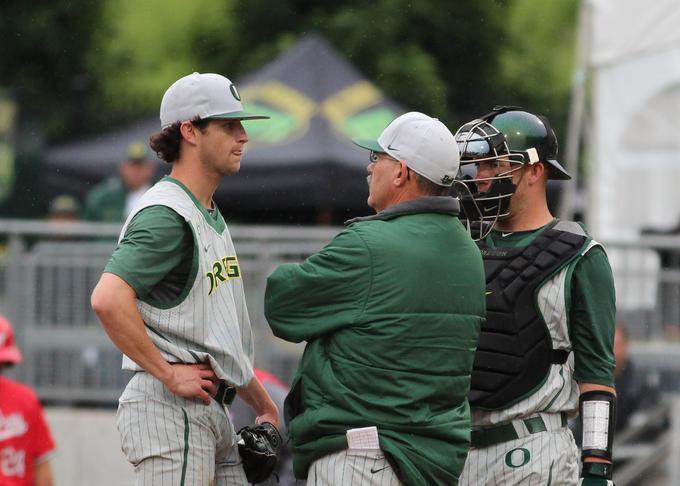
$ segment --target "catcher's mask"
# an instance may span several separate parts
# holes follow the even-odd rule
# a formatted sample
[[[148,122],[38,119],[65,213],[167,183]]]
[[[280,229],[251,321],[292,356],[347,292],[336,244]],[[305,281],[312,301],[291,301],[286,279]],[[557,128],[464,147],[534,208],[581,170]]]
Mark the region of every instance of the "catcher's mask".
[[[498,220],[509,214],[510,199],[518,187],[512,182],[513,174],[525,165],[540,162],[546,163],[549,179],[566,179],[571,178],[555,159],[557,154],[557,141],[547,119],[524,111],[519,107],[496,107],[489,113],[480,118],[464,124],[455,135],[460,154],[460,172],[454,187],[460,200],[463,214],[462,218],[466,220],[471,235],[476,241],[486,237]]]

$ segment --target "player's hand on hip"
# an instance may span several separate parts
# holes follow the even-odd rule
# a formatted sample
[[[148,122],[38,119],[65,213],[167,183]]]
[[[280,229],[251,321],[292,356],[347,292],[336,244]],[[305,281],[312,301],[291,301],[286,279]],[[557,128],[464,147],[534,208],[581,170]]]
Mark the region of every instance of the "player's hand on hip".
[[[207,364],[202,363],[200,364],[173,364],[173,375],[165,384],[170,391],[176,395],[186,398],[198,398],[206,405],[210,405],[211,397],[216,395],[218,379],[211,367]]]

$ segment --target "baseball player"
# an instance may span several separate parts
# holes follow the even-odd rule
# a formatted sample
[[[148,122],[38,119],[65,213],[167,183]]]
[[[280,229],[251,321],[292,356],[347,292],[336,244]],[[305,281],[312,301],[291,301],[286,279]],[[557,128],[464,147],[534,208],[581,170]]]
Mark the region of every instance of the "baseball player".
[[[465,181],[457,184],[459,197],[483,255],[486,277],[487,320],[482,329],[475,358],[469,398],[472,410],[471,447],[459,485],[464,485],[607,484],[612,474],[612,446],[615,415],[614,364],[613,347],[615,308],[613,276],[605,252],[581,224],[554,219],[546,203],[546,180],[571,178],[557,161],[557,139],[547,119],[514,107],[497,107],[490,113],[459,128],[457,136]],[[580,411],[583,430],[582,474],[579,480],[579,455],[573,436],[565,424]]]
[[[0,375],[0,484],[4,486],[52,486],[53,482],[52,468],[49,461],[55,448],[54,441],[44,417],[41,405],[33,391],[26,386]],[[14,341],[14,334],[10,322],[0,315],[0,372],[22,361],[22,356]]]
[[[278,424],[278,409],[253,373],[253,340],[244,294],[241,269],[227,226],[211,197],[223,176],[238,173],[247,135],[240,120],[269,118],[244,112],[236,86],[222,75],[193,73],[176,81],[164,94],[160,107],[161,131],[151,137],[151,148],[164,160],[172,164],[170,176],[162,179],[144,195],[123,226],[118,245],[92,295],[92,305],[108,335],[124,354],[123,369],[136,371],[119,400],[118,423],[124,453],[135,468],[137,485],[206,485],[247,484],[238,453],[233,427],[226,408],[236,393],[257,412],[257,421]]]
[[[458,152],[453,134],[438,120],[414,111],[394,119],[376,140],[356,139],[355,144],[370,150],[368,203],[377,213],[372,216],[354,219],[324,249],[301,264],[283,264],[268,278],[264,311],[275,335],[292,342],[308,342],[285,405],[296,478],[307,477],[309,486],[336,485],[456,485],[468,449],[470,424],[467,395],[475,345],[484,313],[484,280],[481,256],[458,219],[459,205],[447,194],[458,170]]]

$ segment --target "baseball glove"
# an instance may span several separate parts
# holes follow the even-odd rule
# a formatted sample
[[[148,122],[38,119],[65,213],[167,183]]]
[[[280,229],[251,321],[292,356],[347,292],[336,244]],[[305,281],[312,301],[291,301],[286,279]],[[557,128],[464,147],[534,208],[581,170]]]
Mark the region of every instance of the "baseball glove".
[[[251,426],[247,426],[239,430],[240,439],[238,442],[239,452],[241,456],[245,472],[249,483],[259,483],[263,482],[273,473],[278,461],[278,455],[282,442],[281,435],[274,425],[268,422]]]

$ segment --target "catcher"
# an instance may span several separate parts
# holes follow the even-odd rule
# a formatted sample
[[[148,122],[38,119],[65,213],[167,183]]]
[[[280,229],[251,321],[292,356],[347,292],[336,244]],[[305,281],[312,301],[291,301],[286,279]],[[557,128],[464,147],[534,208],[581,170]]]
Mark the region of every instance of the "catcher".
[[[468,177],[456,185],[470,228],[482,252],[486,275],[487,319],[482,328],[474,362],[469,398],[472,411],[471,447],[459,485],[589,484],[606,485],[612,478],[612,447],[615,417],[614,362],[613,347],[615,308],[615,294],[612,274],[605,251],[579,223],[557,220],[551,215],[546,198],[547,179],[565,180],[571,178],[557,161],[557,139],[547,119],[514,107],[500,107],[460,128],[456,136],[460,151],[462,172]],[[579,457],[572,433],[566,426],[568,419],[580,413],[583,430],[582,472],[579,480]]]

